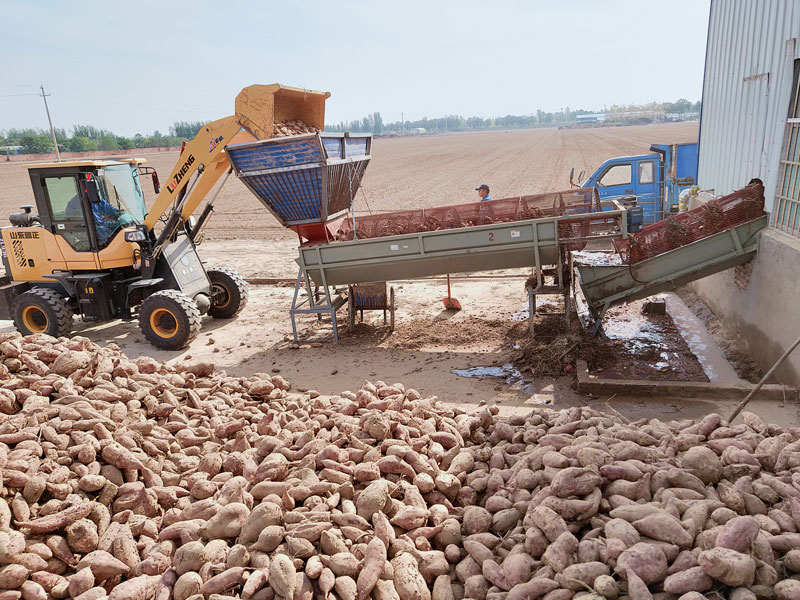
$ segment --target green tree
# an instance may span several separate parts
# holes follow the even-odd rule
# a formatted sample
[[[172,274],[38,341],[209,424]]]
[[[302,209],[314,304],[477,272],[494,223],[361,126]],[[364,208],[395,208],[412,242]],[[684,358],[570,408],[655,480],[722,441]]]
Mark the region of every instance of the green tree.
[[[53,151],[53,147],[51,139],[49,137],[42,134],[24,134],[19,141],[19,145],[23,146],[22,153],[29,154],[49,153]]]
[[[382,118],[379,112],[375,112],[373,115],[373,133],[378,134],[382,133],[384,128]]]
[[[176,137],[190,140],[194,138],[200,130],[204,127],[207,122],[203,121],[176,121],[169,128],[170,135]]]
[[[72,152],[85,152],[97,149],[96,143],[88,138],[83,136],[74,136],[68,140],[67,145],[68,150]]]
[[[102,138],[114,137],[113,132],[89,125],[77,125],[73,127],[73,136],[87,137],[88,139],[98,140]]]
[[[117,144],[120,149],[131,149],[135,146],[133,142],[130,138],[119,136],[116,139]]]
[[[690,112],[692,108],[692,102],[682,98],[677,100],[674,104],[675,112],[681,113]]]
[[[113,136],[105,136],[97,139],[97,146],[99,150],[107,151],[111,151],[119,149],[119,144],[118,146],[117,139]]]

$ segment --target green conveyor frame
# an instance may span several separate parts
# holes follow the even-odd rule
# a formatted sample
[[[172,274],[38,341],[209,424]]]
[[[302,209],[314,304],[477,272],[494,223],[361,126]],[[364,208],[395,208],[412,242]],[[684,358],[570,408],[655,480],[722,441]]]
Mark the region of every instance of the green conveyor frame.
[[[627,210],[615,202],[615,209],[601,212],[567,215],[375,238],[302,246],[297,261],[300,267],[291,312],[294,336],[297,340],[295,314],[330,314],[333,323],[334,337],[339,337],[335,314],[345,301],[332,287],[373,282],[412,279],[438,275],[530,267],[534,268],[538,288],[544,288],[542,267],[562,264],[563,250],[571,244],[594,240],[627,237]],[[559,226],[560,222],[586,221],[591,225],[600,224],[614,231],[592,234],[585,238],[559,238]],[[302,289],[306,290],[306,299],[299,297]],[[564,286],[559,268],[559,286]]]
[[[595,320],[593,332],[597,334],[606,311],[615,305],[647,297],[657,293],[670,290],[687,283],[747,262],[756,255],[759,233],[769,223],[766,215],[632,265],[615,266],[582,264],[576,261],[574,266],[581,291]]]

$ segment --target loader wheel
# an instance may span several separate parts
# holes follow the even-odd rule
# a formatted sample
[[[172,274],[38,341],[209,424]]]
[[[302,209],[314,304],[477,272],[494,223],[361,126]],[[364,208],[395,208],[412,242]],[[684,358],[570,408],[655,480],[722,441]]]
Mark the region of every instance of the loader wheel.
[[[228,268],[222,267],[208,270],[207,274],[211,282],[214,295],[214,301],[208,313],[212,318],[225,319],[234,317],[244,308],[248,301],[249,289],[247,284],[235,270]]]
[[[194,302],[186,295],[176,290],[162,290],[152,294],[144,300],[139,311],[139,325],[144,335],[152,344],[161,349],[174,350],[182,348],[189,344],[199,333],[201,322],[200,311]]]
[[[66,299],[53,290],[46,288],[34,288],[19,295],[14,301],[13,306],[14,322],[18,331],[24,335],[39,333],[60,337],[68,335],[72,328],[73,312],[69,306]]]

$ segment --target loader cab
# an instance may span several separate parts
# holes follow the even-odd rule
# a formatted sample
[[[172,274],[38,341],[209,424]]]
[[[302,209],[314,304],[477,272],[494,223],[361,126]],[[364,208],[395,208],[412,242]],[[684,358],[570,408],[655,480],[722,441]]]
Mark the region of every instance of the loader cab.
[[[93,161],[39,165],[28,168],[41,226],[58,238],[59,245],[67,244],[66,253],[98,253],[109,247],[122,230],[141,225],[146,215],[146,208],[138,171],[141,160],[136,159],[129,161]],[[102,265],[86,265],[94,268]]]

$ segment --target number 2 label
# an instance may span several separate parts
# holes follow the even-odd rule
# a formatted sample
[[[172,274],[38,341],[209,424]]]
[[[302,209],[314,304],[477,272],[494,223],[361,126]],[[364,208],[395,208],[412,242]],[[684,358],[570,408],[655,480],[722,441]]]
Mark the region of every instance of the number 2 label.
[[[489,241],[494,241],[494,234],[495,233],[491,232],[489,234]]]

